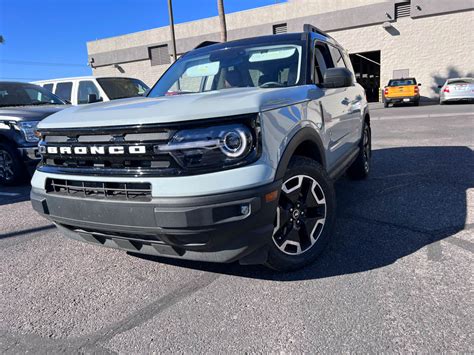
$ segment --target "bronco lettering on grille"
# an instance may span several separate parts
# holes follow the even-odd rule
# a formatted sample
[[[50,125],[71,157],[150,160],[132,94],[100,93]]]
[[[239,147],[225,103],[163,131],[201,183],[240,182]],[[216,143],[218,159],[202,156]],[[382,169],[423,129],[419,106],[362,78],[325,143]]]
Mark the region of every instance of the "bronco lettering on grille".
[[[56,155],[54,154],[73,155],[102,155],[109,154],[113,155],[130,154],[146,154],[146,146],[136,145],[134,146],[125,147],[123,146],[111,146],[107,147],[103,146],[78,146],[74,147],[40,146],[40,153],[45,154],[49,154]]]

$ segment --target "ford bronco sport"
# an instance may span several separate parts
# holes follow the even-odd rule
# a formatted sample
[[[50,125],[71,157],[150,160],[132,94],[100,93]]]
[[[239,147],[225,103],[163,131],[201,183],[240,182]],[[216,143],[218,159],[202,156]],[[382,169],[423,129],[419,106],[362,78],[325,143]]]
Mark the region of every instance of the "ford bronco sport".
[[[70,108],[42,121],[39,126],[42,160],[32,180],[31,198],[34,209],[55,223],[64,234],[74,239],[130,252],[204,261],[227,262],[239,260],[241,264],[265,264],[272,268],[285,271],[297,269],[313,261],[330,239],[335,220],[335,193],[332,182],[346,171],[351,178],[364,179],[370,170],[371,138],[369,114],[364,89],[356,83],[350,60],[345,50],[331,37],[311,25],[305,25],[304,32],[251,38],[216,44],[206,43],[184,55],[169,68],[144,99],[127,99]]]

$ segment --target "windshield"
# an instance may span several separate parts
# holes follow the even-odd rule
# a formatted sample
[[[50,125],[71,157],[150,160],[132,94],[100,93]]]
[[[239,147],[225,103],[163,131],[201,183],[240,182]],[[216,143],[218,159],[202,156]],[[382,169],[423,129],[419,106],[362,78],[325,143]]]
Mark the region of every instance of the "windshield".
[[[98,78],[97,80],[100,85],[110,100],[140,96],[144,96],[149,88],[148,86],[141,81],[137,79],[129,78]]]
[[[211,50],[207,52],[199,51],[195,54],[191,53],[179,59],[160,79],[150,93],[149,97],[165,96],[204,92],[239,87],[255,87],[268,88],[293,86],[299,84],[302,64],[302,46],[295,44],[282,44],[278,45],[267,45],[232,47]]]
[[[0,107],[17,106],[44,105],[63,105],[66,103],[47,90],[39,86],[26,83],[16,83],[2,82],[0,85]]]
[[[396,80],[390,80],[388,86],[404,86],[415,85],[417,84],[415,79],[398,79]]]

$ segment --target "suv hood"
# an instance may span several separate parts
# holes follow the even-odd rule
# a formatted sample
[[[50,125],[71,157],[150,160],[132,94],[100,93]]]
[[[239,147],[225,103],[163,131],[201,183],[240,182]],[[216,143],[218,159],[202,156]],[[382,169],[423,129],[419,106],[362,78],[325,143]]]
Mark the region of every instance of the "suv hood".
[[[7,107],[0,107],[0,121],[39,121],[52,114],[69,107],[68,105],[47,105],[43,106],[29,106]]]
[[[235,88],[209,92],[152,98],[132,98],[72,107],[51,116],[41,122],[38,128],[42,129],[57,128],[73,128],[152,124],[178,122],[230,116],[265,111],[307,100],[308,92],[310,88],[314,89],[314,86],[299,86],[287,88]]]

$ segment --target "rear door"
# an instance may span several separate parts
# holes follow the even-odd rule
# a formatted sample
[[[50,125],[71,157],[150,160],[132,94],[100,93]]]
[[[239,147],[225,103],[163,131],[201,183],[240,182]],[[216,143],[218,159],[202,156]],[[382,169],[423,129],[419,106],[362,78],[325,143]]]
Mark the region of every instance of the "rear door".
[[[89,102],[89,95],[94,93],[99,101],[103,101],[103,96],[94,81],[90,80],[82,80],[78,82],[77,99],[77,105],[86,104],[90,103]]]
[[[70,102],[72,98],[72,94],[73,82],[69,81],[67,82],[59,82],[56,84],[54,93],[61,98]]]

